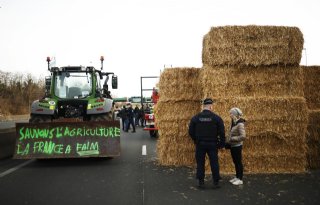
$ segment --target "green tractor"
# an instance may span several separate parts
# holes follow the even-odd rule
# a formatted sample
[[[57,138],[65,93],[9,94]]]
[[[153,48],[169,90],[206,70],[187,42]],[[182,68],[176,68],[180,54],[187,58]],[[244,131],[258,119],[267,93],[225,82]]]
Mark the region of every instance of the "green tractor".
[[[103,72],[103,63],[104,59],[102,55],[101,60],[101,69],[98,70],[93,67],[74,66],[60,67],[50,67],[50,57],[47,57],[48,69],[52,75],[45,78],[46,88],[45,94],[43,98],[32,102],[29,123],[17,123],[16,128],[17,137],[15,158],[45,158],[92,157],[102,157],[119,156],[120,152],[120,122],[113,120],[113,101],[108,86],[109,76],[112,80],[112,88],[117,90],[117,76],[112,72]]]
[[[108,86],[109,75],[112,75],[112,88],[117,90],[117,76],[110,72],[102,72],[104,58],[101,56],[101,70],[97,70],[93,67],[72,66],[64,67],[50,67],[50,57],[47,58],[48,65],[48,69],[51,73],[51,76],[46,78],[46,92],[44,98],[33,102],[31,108],[31,114],[29,122],[50,122],[56,120],[68,118],[76,118],[81,121],[91,121],[112,120],[112,113],[113,101]],[[102,87],[100,81],[105,75],[106,78]]]

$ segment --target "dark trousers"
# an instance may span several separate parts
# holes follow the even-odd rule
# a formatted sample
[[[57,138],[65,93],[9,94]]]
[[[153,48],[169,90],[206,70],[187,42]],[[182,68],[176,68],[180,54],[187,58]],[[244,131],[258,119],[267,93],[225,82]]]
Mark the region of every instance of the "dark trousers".
[[[196,175],[197,179],[202,180],[204,179],[205,175],[205,157],[207,153],[209,158],[211,168],[212,176],[214,183],[218,183],[220,174],[219,171],[218,152],[217,146],[216,143],[203,142],[199,142],[196,146],[196,154],[195,154],[197,165],[197,171]]]
[[[238,146],[236,147],[231,147],[231,154],[233,162],[235,166],[236,173],[236,177],[241,180],[242,180],[243,176],[243,172],[242,155],[242,146]]]
[[[145,120],[144,117],[141,117],[140,120],[141,126],[145,126],[146,122],[145,124]]]
[[[126,123],[127,119],[125,118],[123,118],[121,119],[122,123],[122,130],[126,130],[127,126],[127,121]]]
[[[139,126],[139,115],[135,115],[135,126]]]
[[[135,132],[135,126],[134,119],[133,118],[129,118],[128,121],[127,128],[126,126],[126,131],[128,131],[130,127],[131,124],[133,128],[133,132]]]

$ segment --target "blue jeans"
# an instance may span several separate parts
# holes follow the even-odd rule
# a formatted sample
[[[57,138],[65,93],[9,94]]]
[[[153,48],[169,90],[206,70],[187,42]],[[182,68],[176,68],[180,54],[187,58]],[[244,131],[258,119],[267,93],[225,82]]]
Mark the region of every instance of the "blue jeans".
[[[121,119],[122,123],[122,130],[126,130],[127,129],[128,119],[124,118]]]
[[[205,175],[205,157],[207,153],[209,158],[211,168],[212,176],[214,183],[218,183],[219,181],[220,175],[219,171],[218,152],[217,144],[214,142],[206,142],[200,141],[196,146],[196,154],[195,154],[197,165],[197,171],[196,175],[197,179],[202,180],[204,179]]]
[[[130,125],[132,125],[133,131],[134,132],[135,132],[135,128],[134,119],[133,118],[129,118],[127,121],[127,124],[126,131],[128,131],[130,127]]]

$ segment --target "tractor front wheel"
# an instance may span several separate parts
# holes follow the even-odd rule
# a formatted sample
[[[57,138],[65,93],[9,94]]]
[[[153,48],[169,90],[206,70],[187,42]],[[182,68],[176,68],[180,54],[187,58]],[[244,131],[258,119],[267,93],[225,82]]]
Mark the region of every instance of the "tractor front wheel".
[[[30,120],[29,118],[29,123],[39,123],[50,122],[52,121],[52,117],[49,115],[31,115]]]
[[[113,117],[112,118],[112,113],[110,112],[108,113],[101,114],[91,115],[90,117],[90,121],[111,121]]]

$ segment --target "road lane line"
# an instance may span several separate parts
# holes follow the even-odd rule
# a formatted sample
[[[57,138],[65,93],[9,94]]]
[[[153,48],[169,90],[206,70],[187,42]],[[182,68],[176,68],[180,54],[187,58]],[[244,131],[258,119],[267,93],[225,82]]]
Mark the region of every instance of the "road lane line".
[[[35,159],[30,159],[32,160],[29,160],[12,168],[9,169],[1,173],[0,174],[0,178],[1,178],[7,175],[12,173],[12,172],[16,171],[21,168],[35,161]]]
[[[146,145],[143,145],[142,148],[142,155],[147,155]]]

